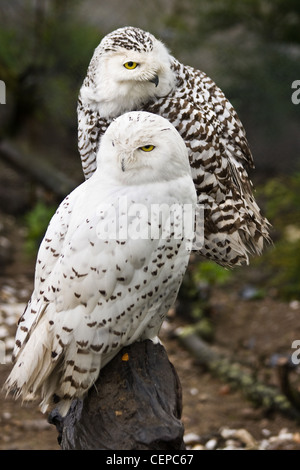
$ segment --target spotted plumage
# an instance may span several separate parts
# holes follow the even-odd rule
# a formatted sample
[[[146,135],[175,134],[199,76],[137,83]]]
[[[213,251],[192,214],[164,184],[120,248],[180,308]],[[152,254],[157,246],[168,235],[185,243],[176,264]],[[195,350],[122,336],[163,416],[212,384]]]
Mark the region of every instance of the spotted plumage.
[[[18,326],[14,351],[15,363],[5,387],[26,399],[41,395],[41,411],[46,411],[49,405],[58,403],[61,413],[65,415],[73,398],[83,396],[98,377],[100,369],[112,359],[122,347],[142,339],[155,339],[167,312],[174,302],[189,260],[194,224],[178,231],[181,212],[171,209],[192,208],[196,205],[196,193],[192,183],[186,146],[175,128],[162,117],[146,112],[131,112],[118,118],[110,125],[102,139],[97,156],[97,169],[92,176],[65,198],[50,222],[37,256],[34,291]]]
[[[253,167],[253,160],[244,129],[233,107],[215,83],[203,72],[182,64],[169,54],[165,46],[150,33],[131,27],[125,27],[108,34],[95,50],[79,95],[78,106],[78,130],[79,148],[85,177],[89,178],[96,169],[96,153],[102,136],[112,119],[130,110],[145,110],[165,117],[174,125],[183,138],[189,150],[189,158],[199,203],[205,210],[205,232],[204,243],[197,248],[200,254],[224,266],[232,266],[248,263],[250,254],[261,254],[265,240],[269,242],[269,223],[261,214],[252,192],[252,184],[248,176],[247,169]],[[133,69],[126,69],[128,62]]]

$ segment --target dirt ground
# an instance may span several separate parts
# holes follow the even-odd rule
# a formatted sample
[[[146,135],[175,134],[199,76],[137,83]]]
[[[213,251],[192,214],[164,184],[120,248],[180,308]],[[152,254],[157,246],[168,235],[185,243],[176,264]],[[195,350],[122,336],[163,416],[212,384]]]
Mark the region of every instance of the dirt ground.
[[[185,429],[185,438],[188,448],[197,449],[209,449],[222,448],[300,449],[300,428],[298,423],[279,413],[256,407],[243,396],[242,392],[215,377],[201,367],[188,351],[179,344],[174,332],[184,321],[172,314],[162,327],[161,338],[171,361],[177,370],[183,390],[183,412],[182,419]],[[260,380],[269,385],[279,387],[276,368],[272,367],[272,360],[279,354],[292,354],[291,346],[293,341],[300,338],[300,303],[296,301],[287,303],[278,300],[270,295],[260,300],[248,300],[241,298],[240,291],[243,284],[243,280],[237,285],[231,285],[223,289],[218,288],[213,291],[211,299],[211,316],[215,334],[212,346],[228,356],[250,366]],[[56,428],[47,423],[47,416],[41,414],[36,402],[24,405],[1,392],[0,403],[0,450],[59,450]],[[22,233],[15,230],[12,239],[15,248],[13,262],[7,264],[0,277],[0,339],[5,342],[8,355],[5,364],[0,364],[0,387],[2,387],[11,367],[9,360],[15,328],[15,322],[31,293],[33,278],[34,261],[27,261],[22,254]],[[299,370],[295,369],[294,374],[296,385],[299,377]]]

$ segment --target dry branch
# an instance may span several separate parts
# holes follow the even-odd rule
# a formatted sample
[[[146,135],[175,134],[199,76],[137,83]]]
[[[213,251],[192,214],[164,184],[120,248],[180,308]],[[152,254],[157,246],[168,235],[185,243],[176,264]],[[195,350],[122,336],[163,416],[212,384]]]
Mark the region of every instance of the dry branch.
[[[278,411],[290,418],[300,421],[300,413],[287,398],[276,388],[271,387],[259,381],[250,373],[244,370],[240,364],[231,361],[214,350],[198,336],[189,329],[185,330],[178,330],[177,337],[182,345],[196,358],[198,363],[208,369],[214,375],[226,382],[240,389],[246,397],[256,405],[261,406],[269,410],[273,410]]]
[[[31,179],[42,185],[42,186],[51,191],[60,198],[64,197],[72,191],[78,184],[56,168],[53,168],[46,160],[20,151],[16,148],[8,141],[2,141],[0,144],[0,158],[9,163],[12,167],[28,176]]]

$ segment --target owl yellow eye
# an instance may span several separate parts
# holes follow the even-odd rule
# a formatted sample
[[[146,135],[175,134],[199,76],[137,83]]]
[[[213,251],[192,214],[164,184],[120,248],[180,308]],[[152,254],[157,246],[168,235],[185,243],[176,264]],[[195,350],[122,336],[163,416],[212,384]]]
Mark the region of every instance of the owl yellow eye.
[[[152,151],[155,147],[152,145],[146,145],[139,148],[139,149],[145,152],[148,152]]]
[[[135,69],[138,65],[136,62],[128,61],[130,62],[126,62],[124,65],[124,66],[126,69],[131,70]]]

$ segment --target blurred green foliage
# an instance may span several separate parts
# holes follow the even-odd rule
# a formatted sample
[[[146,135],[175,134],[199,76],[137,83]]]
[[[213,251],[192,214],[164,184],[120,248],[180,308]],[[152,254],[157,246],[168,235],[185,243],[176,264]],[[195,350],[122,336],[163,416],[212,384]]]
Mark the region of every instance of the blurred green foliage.
[[[205,31],[214,30],[225,30],[236,25],[240,26],[242,25],[250,31],[254,31],[256,35],[258,34],[264,39],[268,41],[278,41],[292,43],[300,43],[300,4],[298,0],[207,0],[206,2],[194,0],[194,7],[198,13],[198,17],[204,16],[205,21],[201,22],[201,29]],[[205,2],[205,9],[202,7]]]
[[[25,243],[24,248],[27,255],[31,257],[36,255],[40,244],[44,236],[49,223],[52,217],[56,210],[57,207],[49,206],[42,202],[38,202],[25,216],[24,219],[25,225],[27,230]]]
[[[236,108],[247,131],[257,169],[253,178],[261,171],[261,179],[268,180],[257,198],[264,200],[267,215],[274,227],[275,246],[261,258],[250,262],[269,273],[269,283],[287,298],[300,298],[299,232],[300,176],[292,174],[299,158],[300,146],[299,134],[300,107],[291,103],[291,83],[300,77],[300,0],[171,0],[156,0],[143,4],[142,10],[137,0],[129,0],[120,14],[113,0],[110,15],[115,20],[110,22],[109,30],[129,24],[147,29],[163,39],[173,53],[183,62],[205,70],[225,92]],[[53,148],[52,154],[57,155],[56,160],[70,173],[76,162],[81,167],[77,150],[77,125],[76,106],[78,93],[94,49],[109,28],[101,19],[103,5],[98,1],[62,0],[0,0],[0,79],[6,81],[7,105],[0,110],[6,112],[5,120],[0,120],[0,137],[13,138],[21,133],[28,141],[33,134],[30,145]],[[227,271],[211,262],[201,262],[195,266],[186,287],[190,299],[199,298],[199,286],[223,285],[235,272]],[[47,226],[51,213],[46,204],[38,203],[27,216],[28,230],[27,249],[35,250]],[[65,147],[70,148],[71,157],[66,165]],[[86,3],[87,16],[82,17],[83,7]],[[271,173],[285,175],[270,179]],[[204,304],[198,303],[198,309],[205,310]],[[107,3],[105,7],[106,15],[109,8]],[[195,311],[195,317],[202,316]]]
[[[213,288],[222,286],[232,279],[232,272],[211,261],[200,260],[192,257],[187,271],[184,277],[179,293],[179,298],[183,307],[179,306],[178,313],[182,313],[185,318],[189,318],[193,325],[194,332],[198,334],[204,339],[211,341],[214,336],[214,327],[211,315],[211,304]]]
[[[291,83],[300,77],[300,1],[293,0],[188,0],[190,14],[183,14],[181,28],[176,30],[174,46],[178,49],[180,57],[185,62],[190,61],[195,66],[205,70],[223,90],[238,112],[246,130],[256,165],[255,177],[258,171],[276,174],[277,171],[292,172],[296,167],[300,150],[299,132],[300,120],[299,106],[295,106],[291,101]],[[176,27],[176,16],[169,18],[169,25]],[[284,151],[285,159],[281,159]],[[187,6],[186,0],[183,4]]]
[[[273,224],[276,228],[282,234],[288,225],[293,224],[300,224],[300,172],[298,172],[290,176],[279,176],[268,181],[260,191],[264,196],[266,201],[265,203],[265,207],[269,217],[273,222]]]
[[[206,283],[210,286],[220,286],[224,284],[230,280],[232,276],[232,272],[229,270],[211,261],[201,261],[197,266],[195,270],[194,275],[195,282]]]
[[[0,6],[1,23],[0,30],[0,78],[5,81],[8,96],[7,103],[11,110],[10,116],[2,127],[1,135],[16,135],[32,119],[37,123],[54,127],[57,134],[69,133],[76,146],[75,136],[77,127],[76,108],[78,92],[86,72],[87,67],[94,49],[101,39],[99,30],[82,21],[76,13],[76,6],[81,2],[68,0],[63,2],[56,0],[49,2],[19,2],[14,9],[9,1],[4,1]]]
[[[250,267],[258,267],[267,279],[267,284],[261,292],[273,286],[278,295],[287,299],[300,298],[300,174],[294,173],[299,163],[300,142],[299,135],[300,118],[299,107],[291,103],[291,83],[300,77],[300,1],[294,0],[191,0],[191,10],[193,14],[180,29],[177,39],[179,44],[184,36],[185,50],[196,48],[200,43],[204,59],[206,51],[210,54],[206,70],[221,86],[237,110],[246,129],[258,171],[252,175],[265,183],[256,196],[264,212],[273,225],[274,247],[265,251],[262,257],[251,258]],[[210,276],[210,265],[199,263],[200,277]],[[231,277],[239,280],[240,270],[232,270]],[[199,55],[199,67],[201,68],[201,55]]]
[[[268,281],[267,282],[268,286],[275,287],[279,296],[289,300],[294,299],[300,299],[300,172],[290,176],[279,176],[268,181],[264,187],[260,192],[264,197],[266,201],[266,214],[273,225],[274,229],[273,237],[274,239],[274,247],[268,250],[264,256],[257,260],[257,264],[266,272]]]
[[[205,70],[225,92],[236,108],[245,126],[254,155],[257,168],[263,170],[293,168],[300,145],[296,136],[300,118],[297,106],[291,103],[291,83],[300,76],[300,6],[299,0],[202,0],[155,0],[139,9],[137,0],[130,0],[117,11],[118,0],[114,0],[104,9],[111,26],[107,26],[102,18],[102,8],[98,1],[66,0],[29,1],[1,0],[0,8],[0,77],[7,85],[7,110],[12,106],[9,118],[2,122],[0,117],[0,135],[17,135],[27,125],[26,131],[34,125],[35,139],[39,128],[41,145],[44,137],[41,128],[47,127],[48,132],[64,140],[59,142],[59,150],[64,145],[74,153],[76,149],[77,124],[76,107],[78,93],[94,49],[107,31],[126,24],[133,24],[147,29],[163,39],[177,58],[186,63]],[[281,157],[284,148],[289,164],[283,163]],[[83,5],[87,5],[83,17]]]

